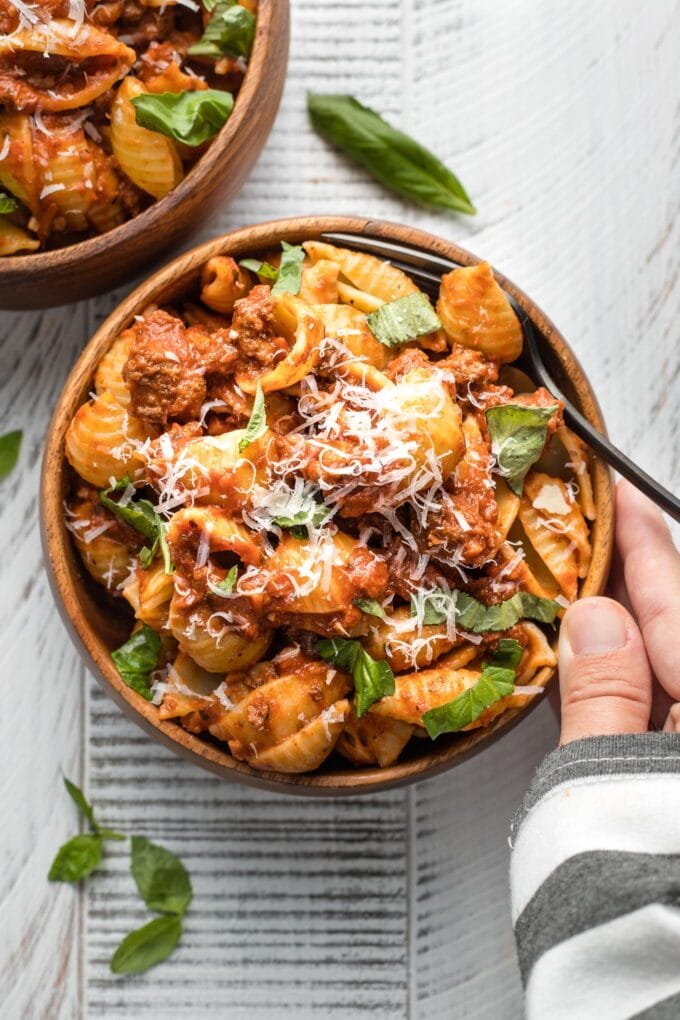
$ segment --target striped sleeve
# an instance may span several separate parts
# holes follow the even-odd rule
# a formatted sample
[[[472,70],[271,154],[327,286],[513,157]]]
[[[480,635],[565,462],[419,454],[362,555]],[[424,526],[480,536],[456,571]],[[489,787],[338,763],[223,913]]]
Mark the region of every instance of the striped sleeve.
[[[680,735],[668,732],[591,738],[570,743],[547,756],[537,772],[512,825],[511,885],[513,922],[526,1001],[527,1020],[663,1020],[680,1018]]]

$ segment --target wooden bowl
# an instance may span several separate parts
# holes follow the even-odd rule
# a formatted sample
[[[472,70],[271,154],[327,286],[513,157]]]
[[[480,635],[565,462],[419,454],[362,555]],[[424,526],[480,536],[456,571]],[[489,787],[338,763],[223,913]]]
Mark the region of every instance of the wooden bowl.
[[[230,117],[207,150],[175,189],[138,215],[106,233],[63,248],[34,254],[0,258],[0,309],[34,309],[65,304],[109,291],[152,263],[160,255],[167,256],[217,209],[222,207],[238,193],[266,142],[278,108],[286,73],[289,41],[289,0],[260,0],[256,35],[247,71]]]
[[[411,740],[403,759],[391,767],[352,769],[333,755],[317,773],[298,775],[260,772],[231,757],[226,747],[187,732],[176,722],[159,720],[158,709],[124,685],[109,654],[129,637],[132,619],[127,607],[113,616],[109,602],[83,569],[64,524],[63,504],[71,471],[64,459],[64,435],[77,408],[88,399],[96,364],[118,334],[149,302],[174,304],[196,286],[202,265],[212,256],[225,253],[237,258],[279,245],[281,239],[294,243],[318,237],[324,230],[364,233],[419,247],[469,266],[480,260],[459,246],[417,230],[380,221],[343,217],[312,217],[276,221],[246,228],[208,242],[176,258],[132,293],[106,320],[81,355],[64,387],[48,432],[42,472],[41,519],[44,549],[55,597],[71,635],[104,689],[138,725],[184,758],[220,776],[267,789],[294,794],[341,795],[379,790],[422,779],[451,767],[495,740],[529,711],[541,698],[532,699],[531,707],[507,711],[486,728],[437,740]],[[557,329],[523,292],[497,272],[495,277],[516,298],[548,345],[550,366],[559,385],[594,425],[605,428],[597,401],[579,363]],[[598,515],[592,531],[593,555],[589,571],[581,586],[581,596],[601,594],[607,580],[613,544],[613,490],[609,469],[597,460],[593,468],[594,493]],[[542,679],[549,683],[555,671],[545,668]]]

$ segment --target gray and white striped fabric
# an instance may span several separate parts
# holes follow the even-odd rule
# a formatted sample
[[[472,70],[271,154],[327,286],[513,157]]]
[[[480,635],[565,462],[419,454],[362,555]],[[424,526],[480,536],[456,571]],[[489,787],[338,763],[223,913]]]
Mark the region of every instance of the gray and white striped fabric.
[[[527,1020],[678,1020],[680,1016],[680,735],[668,732],[591,738],[573,742],[548,755],[540,767],[512,824],[511,882],[513,921],[526,997]]]

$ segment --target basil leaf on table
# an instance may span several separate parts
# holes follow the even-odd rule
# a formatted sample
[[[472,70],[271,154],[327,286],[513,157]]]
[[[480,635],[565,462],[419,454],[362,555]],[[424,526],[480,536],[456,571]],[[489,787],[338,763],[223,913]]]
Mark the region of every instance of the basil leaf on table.
[[[133,836],[131,840],[131,871],[140,893],[146,904],[150,909],[163,913],[182,916],[192,897],[192,887],[188,873],[179,858],[166,849],[152,842],[145,837]]]
[[[139,973],[144,972],[168,957],[175,948],[182,934],[181,920],[178,916],[166,915],[157,918],[127,935],[117,947],[110,964],[111,971],[116,974]]]
[[[126,836],[113,830],[101,827],[95,818],[93,809],[78,786],[65,777],[63,777],[64,784],[67,791],[77,807],[79,811],[87,820],[94,833],[104,839],[126,840]]]
[[[245,259],[238,262],[240,266],[256,274],[263,279],[277,281],[279,271],[277,267],[273,266],[269,263],[254,259]]]
[[[512,693],[514,689],[515,675],[514,669],[485,664],[482,669],[482,673],[476,682],[452,701],[423,713],[423,723],[429,735],[433,740],[443,733],[459,731],[476,720],[484,710],[502,698]]]
[[[97,833],[86,833],[77,835],[65,843],[58,851],[48,873],[48,881],[76,882],[86,878],[100,863],[102,855],[102,836]]]
[[[11,195],[4,192],[0,192],[0,214],[7,214],[16,211],[18,204],[17,200]]]
[[[152,698],[149,682],[150,674],[157,666],[161,649],[161,640],[159,634],[144,623],[120,648],[112,652],[112,659],[126,685],[151,702]]]
[[[130,100],[135,108],[137,124],[152,131],[156,131],[186,145],[194,147],[200,145],[214,136],[223,126],[233,110],[233,97],[229,92],[213,89],[191,91],[187,90],[179,93],[166,92],[157,94],[147,93],[134,97]]]
[[[15,430],[0,436],[0,481],[8,476],[15,466],[17,462],[21,445],[23,434],[21,430]]]
[[[422,621],[425,626],[443,624],[454,612],[456,627],[475,633],[483,633],[493,631],[504,631],[515,625],[520,619],[532,619],[540,622],[553,623],[561,606],[554,600],[524,592],[518,592],[509,599],[497,604],[486,606],[465,592],[457,591],[448,592],[437,590],[422,595]],[[412,597],[411,608],[411,616],[418,616],[418,598]]]
[[[265,401],[263,392],[259,381],[256,390],[252,412],[244,435],[239,442],[239,452],[243,452],[252,443],[262,436],[267,430]]]
[[[308,93],[308,111],[315,130],[329,140],[363,166],[379,181],[402,196],[427,206],[442,208],[473,215],[476,211],[459,179],[436,156],[405,133],[393,127],[377,113],[359,102],[352,95]]]
[[[144,547],[140,552],[140,562],[145,569],[149,567],[158,549],[160,548],[166,574],[172,573],[173,568],[167,543],[165,525],[162,519],[151,502],[145,499],[141,499],[122,505],[111,498],[111,493],[126,489],[130,483],[130,477],[127,475],[112,486],[99,493],[100,502],[116,516],[152,541],[151,547]]]
[[[240,57],[246,58],[250,55],[255,35],[256,18],[251,12],[233,0],[218,0],[207,9],[215,10],[206,26],[202,38],[188,48],[189,55],[204,56],[218,58],[225,55],[236,59]]]
[[[540,457],[546,443],[548,423],[555,412],[559,409],[559,405],[539,408],[513,404],[506,404],[486,409],[486,417],[491,443],[491,450],[506,481],[515,494],[521,496],[524,479],[530,468]]]
[[[359,718],[376,702],[387,695],[395,694],[395,678],[390,666],[383,660],[375,660],[368,654],[359,641],[341,638],[321,639],[316,644],[316,650],[320,656],[342,670],[351,674],[355,685],[355,703],[356,713]]]
[[[289,244],[282,240],[282,253],[276,281],[272,289],[272,295],[287,292],[298,295],[301,286],[302,272],[302,267],[305,253],[302,247]]]
[[[356,607],[360,609],[363,613],[374,616],[384,621],[386,620],[386,615],[383,606],[377,600],[365,598],[356,598],[353,603]]]
[[[414,293],[384,304],[366,317],[366,322],[372,334],[379,342],[388,347],[398,346],[439,329],[441,322],[427,297],[422,292]]]

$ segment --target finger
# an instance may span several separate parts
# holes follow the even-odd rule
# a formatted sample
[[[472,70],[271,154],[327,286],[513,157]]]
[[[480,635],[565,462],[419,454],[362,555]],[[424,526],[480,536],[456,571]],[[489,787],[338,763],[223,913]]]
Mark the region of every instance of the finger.
[[[559,642],[559,670],[562,716],[560,743],[564,744],[579,738],[598,735],[647,732],[651,705],[651,674],[640,632],[630,614],[616,602],[607,598],[588,598],[579,601],[568,609],[561,626]]]
[[[675,704],[670,710],[663,728],[665,732],[680,732],[680,704]]]
[[[680,642],[677,637],[680,630],[680,555],[674,544],[668,528],[659,510],[630,484],[622,480],[617,487],[617,547],[624,564],[625,581],[635,615],[641,628],[650,663],[658,680],[674,700],[680,700]]]

